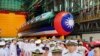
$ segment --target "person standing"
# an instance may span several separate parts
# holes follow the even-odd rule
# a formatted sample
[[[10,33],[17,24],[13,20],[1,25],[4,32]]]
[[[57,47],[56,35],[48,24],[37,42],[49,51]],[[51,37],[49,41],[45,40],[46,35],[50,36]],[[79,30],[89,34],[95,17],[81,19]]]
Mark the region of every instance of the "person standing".
[[[23,48],[24,44],[23,39],[18,39],[17,46],[17,54],[21,56],[23,56],[24,52],[23,54]]]
[[[4,42],[6,43],[5,48],[5,50],[8,56],[9,56],[10,52],[9,53],[10,48],[9,50],[10,44],[9,42]]]
[[[93,48],[90,52],[89,50],[88,56],[94,56],[94,50]]]
[[[10,47],[10,56],[17,56],[17,40],[15,39],[13,39],[11,44]]]
[[[3,41],[1,42],[0,43],[0,56],[10,56],[6,53],[8,53],[5,49],[5,45],[7,44]]]
[[[83,56],[85,56],[85,54],[86,54],[90,51],[85,47],[84,47],[82,42],[79,42],[78,47],[78,51],[80,51],[81,52]]]
[[[43,46],[44,45],[40,43],[43,42],[39,39],[35,41],[35,45],[33,51],[34,52],[40,51],[38,52],[43,53],[44,52],[42,48]]]
[[[93,44],[89,44],[90,50],[88,53],[88,56],[94,56],[94,45]]]
[[[20,56],[21,54],[21,48],[20,50],[18,43],[17,46],[17,56]]]
[[[93,53],[93,55],[91,56],[100,56],[100,41],[97,40],[97,41],[92,42],[90,43],[92,47],[93,45],[93,51],[92,50],[91,55]]]
[[[30,41],[26,39],[24,42],[23,50],[24,54],[24,56],[32,56],[32,53],[30,49],[31,47],[29,42]]]
[[[95,45],[94,48],[94,56],[100,56],[100,43],[99,45]]]
[[[69,42],[66,44],[68,51],[61,56],[82,56],[82,55],[77,49],[77,43],[73,42]]]
[[[23,39],[19,39],[17,43],[20,49],[23,50],[23,48],[24,44]]]
[[[52,53],[50,53],[49,48],[50,47],[44,46],[42,49],[44,50],[43,55],[44,56],[52,56]]]
[[[29,44],[30,48],[29,48],[32,53],[35,45],[34,41],[35,42],[34,38],[33,40],[32,38],[29,42]]]
[[[43,55],[44,56],[52,56],[52,50],[49,49],[51,49],[49,43],[48,45],[49,41],[47,40],[43,40],[43,43],[41,44],[45,45],[41,48],[44,50]]]

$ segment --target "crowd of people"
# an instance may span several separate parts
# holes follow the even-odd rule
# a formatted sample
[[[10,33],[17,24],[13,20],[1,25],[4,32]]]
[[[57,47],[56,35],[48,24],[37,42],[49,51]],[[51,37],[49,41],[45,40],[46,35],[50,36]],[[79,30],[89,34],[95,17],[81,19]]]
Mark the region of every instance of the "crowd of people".
[[[31,40],[27,39],[14,39],[10,41],[6,41],[2,40],[0,42],[0,56],[100,56],[100,41],[98,41],[94,43],[95,42],[91,43],[87,43],[77,40],[62,40],[64,41],[60,40],[52,40],[44,39],[46,40],[36,39],[29,39]]]

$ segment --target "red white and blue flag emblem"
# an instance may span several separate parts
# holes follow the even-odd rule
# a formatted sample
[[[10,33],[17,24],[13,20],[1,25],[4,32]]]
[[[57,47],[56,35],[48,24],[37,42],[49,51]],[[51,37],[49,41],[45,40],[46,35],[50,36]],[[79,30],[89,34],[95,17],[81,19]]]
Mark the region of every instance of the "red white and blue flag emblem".
[[[64,15],[62,18],[61,24],[63,29],[68,32],[71,32],[73,30],[74,24],[73,16],[69,13],[69,14]]]
[[[54,27],[57,32],[61,35],[66,35],[70,34],[73,30],[74,26],[74,22],[73,15],[71,13],[67,12],[61,12],[57,14],[54,20]]]

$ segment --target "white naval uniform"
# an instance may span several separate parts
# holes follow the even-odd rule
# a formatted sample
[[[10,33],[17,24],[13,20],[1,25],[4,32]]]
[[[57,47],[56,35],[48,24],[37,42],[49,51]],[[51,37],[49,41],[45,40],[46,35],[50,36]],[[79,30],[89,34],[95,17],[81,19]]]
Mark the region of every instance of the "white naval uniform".
[[[47,56],[52,56],[52,52],[50,51],[49,50]],[[45,51],[44,52],[45,54]]]
[[[20,49],[22,50],[24,45],[24,42],[19,41],[19,42],[16,43],[18,44]]]
[[[9,53],[10,49],[7,47],[5,47],[5,49],[7,56],[9,56],[10,52]]]
[[[83,56],[85,56],[85,51],[89,51],[88,50],[87,48],[83,46],[80,46],[77,48]]]
[[[24,51],[24,56],[32,56],[32,53],[30,49],[30,43],[24,43],[23,49]]]
[[[4,49],[6,48],[0,48],[0,56],[10,56],[6,53],[8,52]]]
[[[10,48],[10,56],[17,56],[17,46],[15,44],[11,43]]]
[[[62,48],[62,56],[65,55],[68,51],[68,49],[64,48]]]
[[[37,49],[42,53],[45,51],[42,49],[43,45],[43,44],[41,44],[38,46],[35,45],[33,51],[34,53]]]
[[[51,49],[49,44],[43,44],[44,46],[47,45],[45,46],[49,48],[48,55],[48,56],[52,56],[52,49]],[[45,52],[45,51],[44,50],[44,52]]]
[[[68,52],[65,53],[61,56],[82,56],[82,54],[78,51],[76,51],[72,53]]]
[[[51,41],[48,43],[49,45],[52,44],[56,45],[56,41]]]
[[[29,44],[30,48],[30,51],[33,52],[35,44],[36,43],[31,43]]]

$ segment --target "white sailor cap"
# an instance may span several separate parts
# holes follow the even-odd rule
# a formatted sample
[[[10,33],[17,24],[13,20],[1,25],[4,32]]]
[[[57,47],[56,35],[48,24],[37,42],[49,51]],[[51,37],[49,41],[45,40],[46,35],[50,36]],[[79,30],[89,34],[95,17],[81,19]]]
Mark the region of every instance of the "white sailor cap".
[[[57,43],[61,43],[63,41],[59,40],[58,39]]]
[[[78,43],[77,40],[66,40],[66,43],[71,42]]]
[[[1,43],[0,41],[0,46],[6,45],[6,44],[3,40]]]
[[[40,44],[41,42],[40,38],[39,40],[36,40],[35,42],[36,44]]]
[[[23,40],[26,42],[28,42],[28,39]]]
[[[36,39],[30,39],[30,41],[34,41]]]

